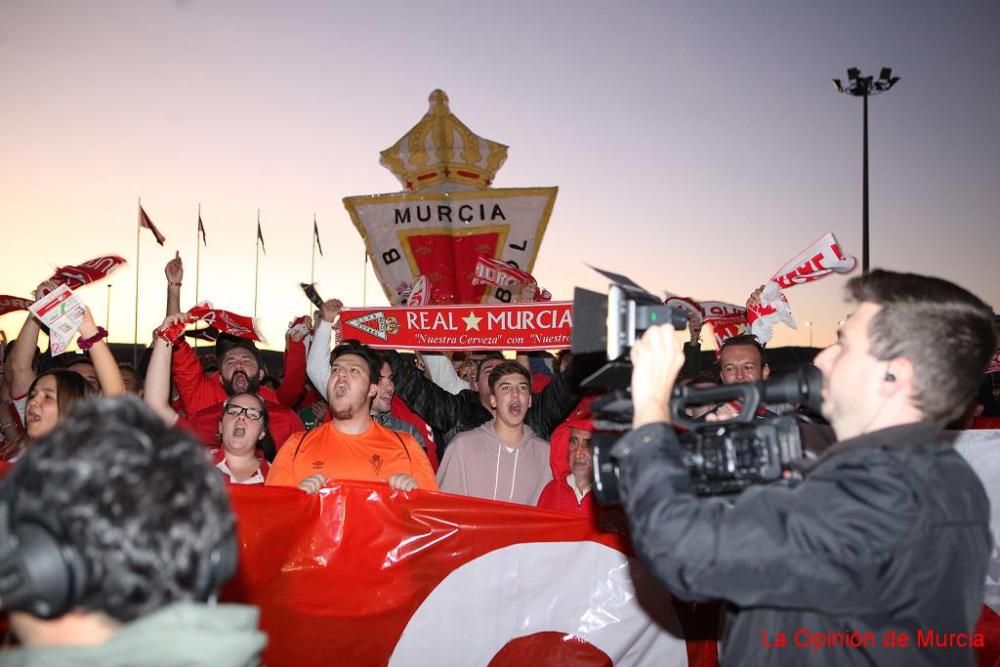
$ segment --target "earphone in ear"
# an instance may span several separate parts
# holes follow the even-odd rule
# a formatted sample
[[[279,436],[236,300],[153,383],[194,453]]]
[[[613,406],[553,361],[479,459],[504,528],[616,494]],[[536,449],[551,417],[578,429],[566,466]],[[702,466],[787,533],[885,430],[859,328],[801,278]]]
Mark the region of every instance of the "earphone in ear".
[[[884,381],[889,382],[896,382],[896,376],[891,372],[887,365],[887,368],[884,377]]]

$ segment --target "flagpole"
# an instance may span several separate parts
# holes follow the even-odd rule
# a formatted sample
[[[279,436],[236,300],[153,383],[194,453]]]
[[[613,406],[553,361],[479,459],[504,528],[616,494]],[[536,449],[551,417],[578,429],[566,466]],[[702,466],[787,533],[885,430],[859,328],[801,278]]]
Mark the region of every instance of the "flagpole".
[[[255,240],[256,249],[255,258],[255,270],[254,293],[254,317],[256,320],[257,314],[258,292],[259,264],[260,244],[260,210],[258,207],[257,216],[257,236]]]
[[[311,259],[310,282],[311,286],[315,284],[315,261],[316,247],[318,239],[317,234],[317,219],[314,211],[314,227],[312,235],[311,252]],[[311,313],[314,307],[307,295],[305,298],[307,302],[307,312]]]
[[[315,282],[314,276],[315,272],[315,261],[317,218],[316,220],[316,215],[314,212],[314,229],[312,242],[311,247],[311,261],[310,284],[314,284]]]
[[[198,227],[196,227],[196,265],[195,288],[195,305],[199,304],[200,272],[200,228],[201,224],[200,211],[200,201],[198,204]],[[199,345],[199,337],[194,337],[194,345],[197,349]],[[200,320],[195,326],[196,330],[200,329]]]
[[[106,316],[105,321],[105,329],[110,330],[110,314],[111,296],[112,284],[108,283],[107,288]]]
[[[362,307],[366,306],[367,290],[367,277],[368,255],[366,248],[364,257],[363,280],[363,290]]]
[[[195,293],[195,305],[199,304],[200,273],[200,229],[196,228],[196,270]],[[200,201],[198,207],[198,217],[199,225],[201,224],[200,211]]]
[[[138,368],[138,354],[137,350],[138,340],[138,319],[139,297],[140,252],[140,237],[141,227],[137,222],[136,231],[136,265],[134,314],[134,323],[133,358],[133,366]],[[139,211],[137,215],[141,217],[141,197],[138,197],[138,203]]]

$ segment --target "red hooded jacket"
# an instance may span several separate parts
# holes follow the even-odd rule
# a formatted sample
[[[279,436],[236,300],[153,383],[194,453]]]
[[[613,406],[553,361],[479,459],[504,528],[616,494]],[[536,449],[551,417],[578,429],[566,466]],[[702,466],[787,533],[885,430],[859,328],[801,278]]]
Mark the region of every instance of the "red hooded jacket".
[[[585,515],[592,516],[597,514],[597,508],[592,495],[590,491],[578,503],[575,491],[568,483],[567,477],[571,472],[569,461],[569,447],[570,429],[574,428],[591,432],[593,428],[589,410],[590,399],[584,399],[574,410],[569,417],[554,430],[550,442],[550,464],[553,478],[542,490],[536,507],[540,508],[574,512]]]

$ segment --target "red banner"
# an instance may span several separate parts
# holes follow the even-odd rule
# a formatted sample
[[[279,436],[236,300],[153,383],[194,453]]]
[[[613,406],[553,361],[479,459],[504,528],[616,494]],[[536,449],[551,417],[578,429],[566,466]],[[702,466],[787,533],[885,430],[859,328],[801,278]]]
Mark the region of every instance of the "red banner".
[[[28,310],[34,302],[33,300],[7,295],[0,295],[0,315],[4,315],[13,312],[23,310]]]
[[[267,664],[304,666],[337,663],[356,665],[660,665],[665,667],[715,664],[714,626],[719,616],[715,605],[699,605],[715,612],[703,616],[708,628],[693,629],[690,605],[676,603],[627,554],[626,540],[616,534],[599,532],[588,517],[432,492],[390,492],[387,486],[345,482],[311,497],[295,489],[230,487],[241,539],[240,572],[222,597],[259,605],[262,627],[269,637],[264,659]],[[685,642],[683,637],[696,635],[707,640]]]
[[[340,321],[345,339],[354,339],[378,349],[451,350],[543,350],[570,348],[572,332],[572,302],[545,302],[532,304],[440,306],[346,309],[342,311]]]
[[[124,258],[117,256],[101,256],[78,265],[60,267],[49,279],[54,282],[67,285],[71,290],[75,290],[83,285],[101,280],[118,268],[126,263]]]

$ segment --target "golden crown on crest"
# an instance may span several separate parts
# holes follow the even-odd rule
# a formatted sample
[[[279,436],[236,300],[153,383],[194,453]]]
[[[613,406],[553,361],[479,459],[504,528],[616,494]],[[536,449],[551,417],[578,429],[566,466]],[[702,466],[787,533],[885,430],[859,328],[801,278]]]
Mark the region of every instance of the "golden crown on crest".
[[[480,137],[474,133],[450,111],[448,95],[443,91],[436,88],[429,96],[429,110],[415,126],[392,146],[380,152],[380,164],[390,170],[408,191],[431,190],[438,191],[483,189],[489,187],[507,155],[507,146]]]

